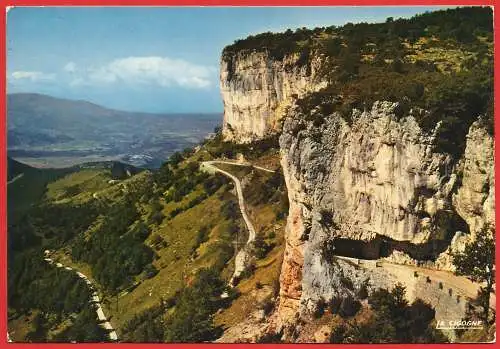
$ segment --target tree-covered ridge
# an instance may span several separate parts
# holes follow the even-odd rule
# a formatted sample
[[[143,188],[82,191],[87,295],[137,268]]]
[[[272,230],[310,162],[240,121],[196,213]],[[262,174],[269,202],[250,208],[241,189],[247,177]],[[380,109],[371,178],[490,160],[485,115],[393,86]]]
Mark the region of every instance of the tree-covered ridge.
[[[240,40],[225,48],[223,56],[232,65],[237,53],[266,52],[272,60],[282,60],[285,56],[296,58],[286,62],[294,62],[294,66],[305,66],[311,71],[312,57],[319,58],[319,65],[311,78],[326,82],[328,86],[295,101],[299,108],[297,112],[315,120],[317,128],[321,125],[323,116],[338,112],[350,123],[353,109],[363,110],[371,108],[375,100],[398,102],[397,117],[407,116],[412,108],[413,115],[423,130],[430,132],[441,122],[436,143],[436,151],[448,153],[458,158],[465,148],[465,137],[471,124],[480,118],[489,131],[493,134],[493,24],[492,9],[488,7],[465,7],[422,14],[409,19],[398,19],[388,18],[385,23],[349,23],[341,27],[289,30],[283,33],[266,33]]]
[[[297,112],[303,115],[305,119],[313,119],[318,127],[322,124],[324,116],[337,112],[350,124],[354,109],[369,110],[376,100],[396,102],[400,105],[396,110],[396,117],[405,117],[411,113],[424,131],[432,132],[441,121],[436,140],[436,151],[448,153],[458,159],[465,149],[465,137],[472,123],[480,119],[491,135],[493,131],[493,61],[491,56],[487,61],[470,69],[446,74],[436,71],[427,71],[417,64],[408,64],[404,62],[376,65],[361,64],[356,67],[354,75],[334,81],[321,91],[312,93],[296,101],[298,108]]]
[[[493,24],[492,9],[488,7],[463,7],[419,14],[409,19],[396,19],[389,17],[385,23],[348,23],[343,26],[318,27],[313,29],[299,28],[294,31],[290,29],[281,33],[268,32],[250,36],[245,39],[236,40],[233,44],[224,48],[223,56],[229,56],[241,52],[266,52],[274,59],[281,59],[286,55],[308,52],[317,50],[322,53],[334,56],[347,45],[354,44],[359,47],[368,44],[382,44],[387,48],[406,40],[413,43],[424,37],[436,37],[442,41],[450,40],[462,44],[469,45],[479,41],[478,37],[488,37],[492,41]],[[365,51],[370,52],[370,48],[366,46]]]

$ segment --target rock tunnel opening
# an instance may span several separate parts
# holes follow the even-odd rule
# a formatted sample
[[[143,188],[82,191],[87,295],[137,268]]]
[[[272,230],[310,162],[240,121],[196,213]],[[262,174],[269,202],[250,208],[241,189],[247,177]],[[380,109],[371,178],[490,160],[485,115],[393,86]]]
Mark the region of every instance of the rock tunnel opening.
[[[334,239],[334,254],[336,255],[354,258],[373,260],[390,256],[395,251],[404,252],[412,258],[419,260],[435,260],[439,254],[445,251],[449,244],[449,241],[441,240],[434,240],[421,244],[416,244],[405,241],[397,241],[379,234],[376,238],[370,241],[362,241],[350,239]]]
[[[447,249],[456,231],[461,231],[468,234],[469,232],[468,225],[456,212],[448,210],[444,210],[437,213],[434,217],[434,226],[436,230],[436,238],[425,243],[418,244],[407,241],[399,241],[383,235],[378,235],[373,239],[369,241],[364,241],[345,238],[338,238],[333,240],[334,254],[347,257],[373,260],[390,256],[395,251],[399,251],[404,253],[417,260],[428,260],[435,261],[439,255]]]

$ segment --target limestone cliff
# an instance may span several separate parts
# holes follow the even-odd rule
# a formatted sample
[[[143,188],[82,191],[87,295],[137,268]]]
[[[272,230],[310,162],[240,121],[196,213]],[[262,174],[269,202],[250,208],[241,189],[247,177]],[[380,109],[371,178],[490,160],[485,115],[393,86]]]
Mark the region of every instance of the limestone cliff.
[[[424,133],[415,120],[412,111],[400,118],[393,113],[399,104],[388,102],[376,102],[370,109],[363,112],[354,109],[351,125],[336,113],[326,116],[320,127],[292,107],[285,120],[280,141],[283,168],[289,194],[290,208],[287,228],[285,257],[282,269],[280,311],[283,319],[289,319],[291,313],[300,310],[301,303],[308,307],[321,296],[327,299],[346,292],[339,282],[347,270],[332,262],[331,255],[345,255],[357,258],[373,259],[403,252],[416,260],[442,262],[434,266],[450,268],[448,249],[457,231],[464,233],[475,232],[486,224],[494,226],[494,174],[492,137],[476,122],[470,127],[465,154],[458,163],[454,165],[451,156],[436,151],[436,135],[440,125],[430,134]]]
[[[436,266],[441,269],[454,270],[454,267],[451,262],[450,252],[462,250],[466,242],[474,238],[476,233],[483,228],[495,228],[495,194],[494,161],[494,139],[481,124],[481,122],[476,122],[470,128],[467,136],[466,147],[463,157],[457,166],[455,171],[460,179],[460,184],[452,197],[452,204],[458,214],[464,219],[468,226],[471,234],[463,234],[463,232],[457,232],[452,240],[448,249],[440,255],[436,262]]]
[[[316,72],[319,65],[318,60],[302,65],[298,63],[300,55],[290,55],[278,61],[271,59],[266,52],[243,52],[235,54],[224,54],[221,61],[220,84],[224,108],[223,130],[225,139],[230,140],[236,140],[241,143],[263,138],[278,131],[280,127],[280,120],[293,99],[301,96],[310,91],[314,91],[324,87],[324,83],[318,81]]]
[[[457,192],[453,196],[453,204],[459,214],[466,221],[470,228],[471,232],[475,233],[486,225],[495,225],[495,219],[494,153],[494,141],[492,136],[477,122],[470,128],[467,138],[467,144],[463,158],[460,164],[457,168],[457,172],[462,176],[461,184]]]
[[[400,22],[401,28],[408,27],[396,34],[392,21],[382,24],[322,28],[277,34],[267,33],[235,43],[222,57],[220,78],[224,109],[223,133],[226,139],[245,144],[278,133],[282,169],[285,177],[290,204],[286,232],[286,246],[280,281],[280,296],[277,316],[281,324],[293,321],[307,310],[313,309],[318,300],[355,294],[357,287],[370,277],[372,287],[389,287],[398,280],[375,268],[363,271],[336,257],[370,260],[381,260],[409,264],[424,264],[430,268],[452,270],[450,252],[459,249],[484,226],[494,227],[494,183],[493,138],[489,129],[492,118],[492,42],[490,37],[475,38],[473,45],[443,28],[439,38],[428,33],[442,18],[431,14]],[[458,26],[470,20],[470,15],[457,9],[453,16]],[[491,19],[489,10],[471,9],[487,20]],[[462,57],[470,57],[471,65],[465,66]]]

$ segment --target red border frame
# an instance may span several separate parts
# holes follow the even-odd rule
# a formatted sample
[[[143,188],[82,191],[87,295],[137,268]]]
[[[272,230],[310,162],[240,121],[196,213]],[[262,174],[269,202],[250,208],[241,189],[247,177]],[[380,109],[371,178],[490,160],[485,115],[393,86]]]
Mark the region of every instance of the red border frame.
[[[4,266],[0,271],[0,314],[5,314],[0,316],[0,347],[15,348],[74,348],[75,344],[58,343],[41,344],[37,343],[7,343],[6,335],[7,331],[7,272],[6,191],[7,187],[6,146],[6,7],[11,6],[155,6],[386,6],[455,5],[459,6],[472,5],[495,6],[496,0],[469,0],[465,2],[446,0],[431,1],[426,0],[288,0],[148,0],[143,2],[139,0],[7,0],[2,5],[0,46],[1,52],[0,60],[2,64],[0,85],[2,120],[0,124],[0,151],[5,155],[0,158],[0,196],[2,200],[0,207],[0,265]],[[203,347],[218,348],[232,348],[241,349],[256,346],[263,349],[280,348],[293,348],[302,347],[314,349],[336,348],[340,346],[355,348],[397,348],[407,347],[416,348],[450,348],[454,347],[467,348],[489,348],[500,347],[500,343],[470,344],[332,344],[178,344],[173,343],[157,344],[127,343],[114,344],[104,343],[100,344],[76,344],[92,348],[102,348],[117,345],[127,348],[137,348],[146,346],[158,348],[183,348],[187,349]],[[500,26],[500,17],[494,13],[494,75],[495,121],[495,143],[500,137],[500,122],[497,116],[497,102],[500,97],[500,80],[496,77],[499,71],[500,49],[497,44],[498,34],[497,30]],[[497,161],[500,157],[500,147],[495,147],[494,155],[495,161],[495,177],[499,179],[500,171]],[[496,190],[495,195],[496,204],[500,203],[500,190]],[[500,213],[500,208],[497,204],[495,215],[496,221]],[[500,254],[500,249],[496,248],[497,261]],[[496,242],[500,240],[497,235]],[[497,268],[497,278],[499,273]],[[496,323],[498,325],[498,317]]]
[[[74,6],[414,6],[425,5],[429,6],[452,5],[460,6],[477,5],[493,6],[496,0],[469,0],[464,2],[451,0],[439,0],[435,1],[427,0],[362,0],[355,1],[351,0],[148,0],[144,1],[136,0],[9,0],[4,2],[4,6],[63,6],[67,5]]]

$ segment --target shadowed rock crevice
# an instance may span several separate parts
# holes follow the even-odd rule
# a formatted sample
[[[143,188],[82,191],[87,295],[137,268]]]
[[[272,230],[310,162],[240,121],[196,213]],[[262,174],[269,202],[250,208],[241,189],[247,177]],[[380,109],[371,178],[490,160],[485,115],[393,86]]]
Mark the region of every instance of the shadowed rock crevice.
[[[420,244],[416,244],[405,241],[397,241],[383,236],[377,235],[376,239],[369,241],[365,241],[350,239],[336,239],[333,241],[334,253],[335,255],[354,258],[374,260],[389,257],[395,251],[402,252],[417,260],[436,260],[440,253],[444,252],[448,247],[451,241],[441,240],[432,240],[428,242]]]
[[[446,251],[457,231],[467,234],[470,234],[468,224],[455,212],[450,210],[439,210],[432,219],[433,226],[437,233],[434,235],[442,237],[441,239],[433,239],[423,243],[413,243],[409,241],[399,241],[383,235],[377,234],[374,239],[367,241],[345,238],[337,238],[332,241],[332,252],[334,255],[364,259],[376,259],[389,257],[393,252],[397,251],[405,253],[413,259],[423,261],[436,261],[440,254]]]

